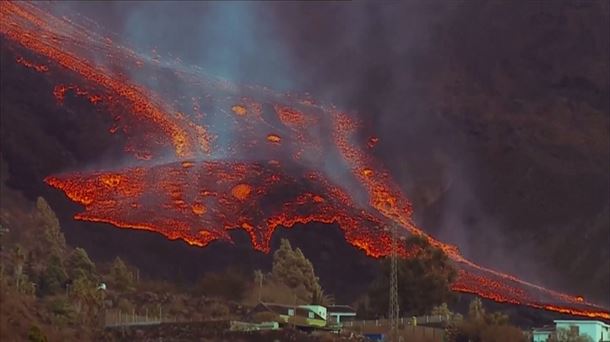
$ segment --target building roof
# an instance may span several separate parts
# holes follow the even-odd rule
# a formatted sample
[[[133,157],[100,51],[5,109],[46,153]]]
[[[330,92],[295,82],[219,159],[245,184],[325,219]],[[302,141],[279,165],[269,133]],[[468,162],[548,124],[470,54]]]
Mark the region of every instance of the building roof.
[[[331,306],[327,306],[327,311],[329,315],[339,313],[344,314],[348,313],[353,314],[351,313],[356,314],[356,310],[350,306],[348,305],[329,305]]]
[[[555,325],[556,324],[560,323],[569,324],[576,324],[580,325],[591,324],[599,325],[610,328],[610,325],[601,321],[593,320],[554,320]]]
[[[555,326],[549,325],[544,326],[539,328],[534,328],[533,331],[536,332],[551,332],[555,330]]]
[[[259,307],[275,313],[279,315],[287,315],[289,310],[294,310],[294,315],[297,316],[309,318],[309,314],[310,312],[314,314],[314,319],[323,320],[327,320],[322,317],[317,313],[310,308],[291,305],[280,304],[274,303],[266,303],[260,302],[255,308]]]

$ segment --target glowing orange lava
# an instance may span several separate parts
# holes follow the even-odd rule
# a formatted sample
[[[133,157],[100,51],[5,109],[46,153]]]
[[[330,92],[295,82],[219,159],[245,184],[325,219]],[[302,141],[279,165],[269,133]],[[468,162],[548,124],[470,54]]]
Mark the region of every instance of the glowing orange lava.
[[[234,197],[240,200],[245,200],[249,197],[252,190],[251,186],[250,186],[246,184],[239,184],[232,188],[231,193]]]
[[[268,141],[273,143],[277,143],[281,142],[281,137],[275,134],[270,134],[266,136]]]
[[[247,114],[247,108],[242,105],[235,105],[231,108],[234,113],[238,115],[243,116]]]
[[[58,84],[52,92],[59,104],[71,103],[65,99],[70,96],[81,96],[111,116],[114,124],[108,131],[127,135],[125,150],[139,160],[139,167],[51,176],[44,179],[48,184],[64,192],[68,198],[85,208],[75,219],[109,223],[118,227],[153,231],[172,239],[180,239],[197,246],[205,246],[215,240],[231,240],[229,230],[242,229],[248,233],[255,249],[268,253],[270,240],[275,229],[313,222],[337,224],[343,232],[347,241],[373,257],[384,257],[392,252],[387,225],[397,225],[401,235],[416,234],[447,254],[459,269],[459,277],[451,287],[456,291],[473,293],[488,299],[588,317],[610,319],[608,311],[585,301],[583,297],[566,295],[475,264],[462,256],[457,247],[442,242],[427,234],[413,223],[411,203],[370,151],[380,139],[372,136],[364,143],[359,133],[363,125],[351,115],[308,98],[274,92],[266,87],[238,85],[210,77],[197,68],[166,61],[155,52],[153,56],[143,56],[67,17],[53,15],[53,4],[21,2],[3,2],[0,8],[0,34],[4,42],[10,43],[21,57],[15,60],[29,69],[48,75],[61,72],[80,80],[80,84]],[[143,75],[157,78],[155,90],[129,79],[124,75]],[[329,176],[341,173],[343,185],[332,183]],[[414,253],[400,246],[400,256],[409,257]],[[218,128],[218,113],[224,114],[222,128]],[[369,203],[355,203],[353,198],[367,198]],[[229,108],[236,115],[226,115]]]
[[[370,137],[367,143],[368,147],[371,148],[372,148],[378,143],[379,139],[378,137]]]
[[[207,210],[205,206],[202,204],[197,202],[192,205],[192,211],[197,215],[203,215],[206,211]]]
[[[45,65],[33,63],[29,61],[22,57],[17,57],[16,62],[23,65],[28,68],[34,69],[35,71],[42,72],[46,72],[50,69]]]

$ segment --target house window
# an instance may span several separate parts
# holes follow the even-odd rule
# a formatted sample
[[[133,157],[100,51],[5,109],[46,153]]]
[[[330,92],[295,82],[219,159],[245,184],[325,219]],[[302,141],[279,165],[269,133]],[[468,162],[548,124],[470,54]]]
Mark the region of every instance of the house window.
[[[294,316],[294,309],[288,309],[288,316]]]
[[[315,318],[314,317],[314,313],[312,312],[308,312],[308,317],[311,319]]]
[[[570,326],[570,332],[575,335],[579,335],[579,326]]]

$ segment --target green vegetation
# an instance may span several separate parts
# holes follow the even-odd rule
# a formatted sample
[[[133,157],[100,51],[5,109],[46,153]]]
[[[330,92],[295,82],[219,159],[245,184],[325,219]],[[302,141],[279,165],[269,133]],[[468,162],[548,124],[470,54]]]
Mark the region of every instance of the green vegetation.
[[[245,301],[250,304],[255,304],[259,302],[269,302],[289,304],[330,304],[334,302],[333,296],[324,292],[315,273],[313,265],[305,256],[299,248],[293,248],[287,239],[280,240],[280,247],[273,253],[272,269],[270,273],[266,274],[260,270],[255,270],[248,290],[245,296]]]
[[[55,255],[51,255],[45,269],[43,274],[38,277],[39,281],[40,295],[43,296],[58,294],[62,292],[68,277],[67,273],[61,260],[59,256]]]
[[[74,339],[71,334],[78,333],[83,339],[98,328],[102,302],[102,294],[97,288],[100,278],[95,265],[83,248],[72,248],[67,245],[56,215],[44,199],[40,196],[29,213],[23,206],[13,206],[10,213],[6,207],[2,208],[2,226],[9,228],[2,236],[2,251],[11,251],[1,253],[2,277],[0,292],[2,299],[0,339],[37,341]],[[26,203],[19,194],[6,190],[15,197],[14,203]],[[19,322],[9,329],[11,320]]]
[[[115,287],[118,291],[126,291],[132,289],[134,284],[134,278],[133,273],[129,270],[127,266],[124,262],[120,257],[116,257],[112,263],[108,280],[111,286]]]
[[[243,300],[246,293],[248,280],[244,278],[243,273],[238,270],[233,268],[230,268],[224,272],[216,273],[208,273],[200,280],[199,284],[201,292],[203,295],[235,301],[239,302]]]
[[[36,204],[37,211],[34,214],[36,222],[42,228],[45,246],[43,248],[52,255],[63,256],[66,254],[67,245],[59,223],[59,221],[55,213],[44,198],[38,197]]]
[[[334,297],[323,290],[312,264],[299,248],[293,248],[288,240],[282,238],[279,248],[274,251],[269,273],[261,270],[250,271],[234,268],[207,273],[195,284],[183,284],[139,279],[137,269],[117,256],[111,263],[97,265],[83,248],[67,246],[56,216],[46,201],[40,197],[30,213],[20,216],[20,221],[2,220],[1,225],[13,227],[18,223],[24,229],[11,229],[9,234],[2,234],[2,248],[0,268],[0,294],[3,300],[0,339],[37,341],[58,340],[96,340],[110,312],[118,320],[136,316],[154,318],[203,321],[245,318],[250,307],[262,301],[286,304],[334,304]],[[452,302],[454,294],[448,289],[456,274],[446,255],[423,240],[413,236],[405,241],[406,247],[414,252],[414,257],[399,261],[399,292],[401,316],[420,315],[426,312],[449,317],[445,327],[452,341],[517,341],[524,340],[521,330],[509,324],[508,317],[499,313],[487,313],[480,300],[473,300],[467,317],[452,312],[447,304]],[[370,289],[358,304],[360,318],[378,318],[387,315],[389,266],[388,260],[380,260],[380,276],[372,283]],[[250,318],[255,322],[272,321],[278,317],[269,313],[259,313]],[[559,332],[554,341],[585,341]],[[24,324],[6,329],[18,317]],[[100,283],[105,283],[106,290],[100,290]]]
[[[280,248],[275,251],[273,257],[273,263],[271,277],[274,281],[283,284],[289,288],[299,300],[307,302],[313,298],[314,293],[319,293],[321,290],[318,277],[316,277],[313,266],[309,260],[305,257],[299,248],[293,249],[287,239],[281,239]]]
[[[80,248],[75,248],[70,255],[67,261],[67,267],[69,270],[69,277],[72,279],[78,279],[82,278],[84,279],[93,280],[96,278],[95,269],[95,265],[90,259],[87,253],[84,249]]]
[[[450,285],[455,278],[456,272],[446,255],[439,249],[433,247],[423,238],[412,236],[405,241],[407,250],[415,251],[414,257],[407,259],[400,259],[398,266],[399,306],[401,315],[406,316],[416,315],[428,312],[436,305],[452,301],[454,295],[450,289]],[[389,291],[390,261],[387,257],[382,263],[380,275],[372,285],[365,299],[361,301],[359,308],[360,314],[369,317],[375,317],[387,315],[389,299]]]
[[[324,289],[320,288],[316,289],[312,294],[311,304],[320,305],[326,306],[329,305],[335,304],[335,300],[333,296],[325,293]]]
[[[460,323],[463,321],[463,316],[459,313],[455,313],[450,310],[446,302],[439,305],[434,307],[433,307],[430,313],[432,315],[437,315],[444,316],[449,318],[449,324],[453,324]]]
[[[35,326],[32,326],[28,332],[28,341],[33,342],[46,342],[47,338],[46,337],[38,326],[34,325]]]
[[[252,321],[256,323],[261,323],[265,322],[278,321],[279,318],[277,314],[270,312],[259,312],[254,315]]]
[[[477,297],[472,300],[469,306],[468,316],[464,319],[451,320],[446,329],[448,340],[456,342],[517,342],[521,341],[526,342],[527,338],[522,331],[518,328],[509,324],[509,317],[499,312],[487,313],[481,300]]]

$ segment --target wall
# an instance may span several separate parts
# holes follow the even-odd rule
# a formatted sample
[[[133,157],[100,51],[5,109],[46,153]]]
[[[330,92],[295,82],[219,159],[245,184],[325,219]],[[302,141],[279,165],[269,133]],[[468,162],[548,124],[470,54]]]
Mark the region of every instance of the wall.
[[[546,342],[552,332],[549,332],[545,331],[543,332],[534,332],[533,335],[533,342]]]
[[[572,322],[569,321],[565,322],[556,322],[556,327],[557,329],[561,328],[569,330],[571,326],[578,326],[580,335],[584,336],[585,335],[590,337],[596,342],[600,341],[600,339],[603,341],[609,340],[607,329],[599,322],[589,322],[585,321],[581,322],[575,321]]]

